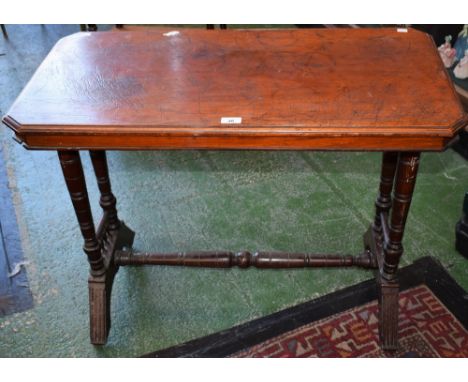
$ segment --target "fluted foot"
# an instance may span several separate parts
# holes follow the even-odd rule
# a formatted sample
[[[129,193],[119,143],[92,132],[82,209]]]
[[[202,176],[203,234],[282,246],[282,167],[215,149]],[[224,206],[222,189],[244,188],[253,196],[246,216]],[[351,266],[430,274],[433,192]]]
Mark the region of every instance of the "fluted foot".
[[[398,304],[399,292],[399,285],[397,281],[388,281],[378,277],[379,299],[379,334],[381,345],[383,350],[396,350],[398,347],[398,314],[399,308]]]
[[[110,309],[111,295],[113,280],[117,270],[115,267],[112,271],[108,269],[107,273],[103,276],[99,277],[90,277],[88,282],[89,290],[89,301],[90,323],[90,340],[93,345],[104,345],[107,341],[108,334],[111,326]]]

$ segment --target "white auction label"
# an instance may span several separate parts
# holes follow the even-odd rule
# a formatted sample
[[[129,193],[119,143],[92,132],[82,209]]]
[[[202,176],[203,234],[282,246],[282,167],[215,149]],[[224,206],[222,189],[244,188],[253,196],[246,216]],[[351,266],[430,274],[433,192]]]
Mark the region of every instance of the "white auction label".
[[[241,124],[242,122],[242,118],[240,117],[222,117],[221,120],[221,124]]]
[[[408,31],[408,29],[406,28],[397,28],[397,32],[400,33],[407,33]]]
[[[172,36],[176,36],[180,34],[180,32],[178,31],[172,31],[168,32],[162,34],[165,36],[169,36],[168,37]]]

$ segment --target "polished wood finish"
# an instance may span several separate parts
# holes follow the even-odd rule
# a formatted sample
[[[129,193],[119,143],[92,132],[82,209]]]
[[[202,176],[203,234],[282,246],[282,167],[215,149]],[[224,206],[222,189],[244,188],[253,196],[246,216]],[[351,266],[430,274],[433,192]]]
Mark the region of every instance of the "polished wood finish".
[[[48,149],[286,149],[422,151],[444,149],[457,132],[468,122],[430,36],[410,28],[406,33],[399,33],[396,28],[370,29],[233,30],[167,29],[152,28],[148,31],[79,33],[66,37],[58,42],[4,118],[5,122],[28,148]],[[221,124],[221,117],[241,117],[241,124]]]
[[[251,266],[264,269],[293,268],[332,267],[357,266],[367,268],[374,268],[375,265],[372,259],[372,254],[367,251],[357,256],[347,255],[312,254],[302,253],[264,252],[251,253],[246,251],[238,253],[217,251],[205,252],[154,253],[140,252],[140,253],[129,250],[124,251],[118,251],[115,255],[115,263],[122,266],[127,265],[158,265],[225,268],[237,266],[241,268],[247,268]]]

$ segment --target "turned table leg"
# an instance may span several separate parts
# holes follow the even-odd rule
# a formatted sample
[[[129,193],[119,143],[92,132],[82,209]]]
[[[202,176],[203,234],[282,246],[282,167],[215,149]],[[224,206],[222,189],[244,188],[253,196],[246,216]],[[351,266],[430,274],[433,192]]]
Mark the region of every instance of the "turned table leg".
[[[92,276],[99,277],[105,273],[104,259],[101,253],[100,245],[97,239],[91,210],[82,166],[79,151],[58,151],[60,162],[65,180],[77,218],[84,241],[84,245],[83,249],[87,256],[91,268],[90,272]]]
[[[113,279],[118,269],[113,260],[114,252],[126,246],[130,248],[133,242],[134,233],[118,220],[116,206],[116,199],[112,193],[109,179],[105,152],[98,151],[91,154],[94,169],[97,177],[99,189],[101,194],[100,203],[104,211],[104,216],[97,231],[94,225],[80,156],[78,151],[73,150],[69,151],[58,151],[59,157],[65,180],[80,227],[85,242],[84,249],[91,267],[88,283],[89,289],[90,333],[91,344],[106,344],[111,323],[110,316],[110,301]]]
[[[93,167],[96,177],[100,194],[100,205],[104,211],[108,214],[109,224],[109,230],[118,230],[120,223],[118,219],[116,205],[116,199],[113,193],[112,193],[108,170],[106,155],[105,151],[90,151],[90,155]]]
[[[378,277],[379,291],[379,331],[383,349],[388,350],[393,350],[397,348],[398,344],[398,298],[399,286],[397,278],[397,270],[400,258],[403,253],[402,241],[404,232],[405,225],[411,202],[416,179],[419,162],[420,153],[412,152],[401,152],[398,157],[398,162],[393,197],[393,202],[391,206],[391,214],[388,229],[388,238],[384,240],[383,253],[383,259]]]
[[[391,209],[392,203],[392,193],[398,158],[398,152],[383,152],[382,165],[379,192],[375,205],[376,210],[375,219],[373,224],[373,228],[376,234],[381,238],[383,234],[382,230],[381,217],[381,212],[387,212]]]
[[[107,269],[101,250],[101,246],[97,238],[91,210],[82,166],[79,151],[59,151],[58,153],[64,177],[81,230],[85,242],[84,247],[84,251],[87,255],[91,268],[89,280],[90,322],[90,330],[91,342],[97,344],[104,343],[107,337],[110,324],[110,313],[108,305],[109,298],[107,297],[106,278]]]
[[[133,243],[135,233],[126,226],[124,222],[119,220],[116,207],[116,199],[111,189],[111,185],[107,163],[106,152],[102,150],[89,151],[93,167],[96,177],[100,194],[100,205],[104,212],[103,226],[98,229],[99,234],[104,252],[105,257],[108,258],[109,266],[114,266],[113,262],[114,252],[125,247],[131,247]],[[113,243],[111,238],[116,238],[117,242]],[[114,244],[112,249],[109,244]]]

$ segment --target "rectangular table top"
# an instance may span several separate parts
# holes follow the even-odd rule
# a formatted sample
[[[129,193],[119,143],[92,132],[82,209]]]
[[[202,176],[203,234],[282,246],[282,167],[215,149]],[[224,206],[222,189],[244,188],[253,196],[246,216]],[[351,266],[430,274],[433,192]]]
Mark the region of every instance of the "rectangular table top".
[[[46,149],[305,149],[353,150],[442,150],[467,121],[466,117],[430,36],[412,29],[400,30],[395,28],[367,29],[228,30],[173,29],[150,28],[146,30],[78,33],[61,39],[51,51],[3,119],[4,123],[15,131],[17,138],[29,148]]]

